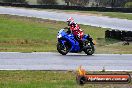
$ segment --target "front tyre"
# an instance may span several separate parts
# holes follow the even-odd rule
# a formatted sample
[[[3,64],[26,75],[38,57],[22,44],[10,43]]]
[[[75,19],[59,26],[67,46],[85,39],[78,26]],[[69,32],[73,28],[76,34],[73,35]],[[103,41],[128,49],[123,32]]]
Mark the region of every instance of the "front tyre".
[[[69,49],[67,44],[65,44],[65,46],[62,44],[58,42],[57,45],[57,49],[60,54],[65,55],[69,52]]]
[[[82,76],[77,76],[76,78],[77,84],[82,85],[84,85],[85,84],[87,80],[86,77]]]
[[[88,55],[92,55],[95,51],[94,45],[92,43],[88,43],[90,44],[84,49],[84,52]]]

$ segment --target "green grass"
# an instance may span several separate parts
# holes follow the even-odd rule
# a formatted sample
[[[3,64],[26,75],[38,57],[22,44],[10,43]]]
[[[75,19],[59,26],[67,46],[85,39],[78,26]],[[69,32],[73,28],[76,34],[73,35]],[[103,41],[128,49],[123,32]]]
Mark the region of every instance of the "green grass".
[[[40,51],[42,50],[42,51],[46,50],[47,52],[49,47],[51,48],[48,50],[52,49],[52,46],[56,44],[56,35],[58,30],[62,27],[61,24],[65,24],[64,23],[53,21],[37,19],[37,20],[33,18],[21,17],[5,15],[1,15],[0,18],[0,36],[0,40],[1,50],[4,46],[5,48],[5,52],[7,47],[8,49],[6,50],[17,51],[30,51],[34,50],[35,51],[36,49]],[[28,47],[29,49],[26,48]],[[22,50],[19,50],[20,49]]]
[[[37,0],[25,0],[30,4],[35,4],[36,5],[37,4]]]
[[[15,16],[4,15],[0,15],[0,47],[0,51],[55,51],[56,49],[56,44],[57,40],[56,36],[58,32],[61,28],[63,28],[67,26],[66,23],[62,22],[53,21],[47,20],[38,19],[34,18],[21,17]],[[105,29],[97,28],[89,26],[83,26],[82,24],[82,28],[86,31],[84,32],[89,33],[95,38],[102,37],[104,37],[104,33]]]
[[[123,86],[123,88],[127,88],[131,86],[132,86],[131,82],[130,84],[113,84],[115,85],[111,84],[86,84],[83,86],[78,85],[76,82],[76,73],[74,72],[61,72],[57,71],[59,72],[53,71],[0,71],[0,88],[109,88],[113,87],[114,88],[119,88]],[[95,71],[94,73],[96,73]]]
[[[56,36],[59,30],[62,28],[66,27],[67,25],[65,22],[49,20],[47,20],[35,18],[24,17],[7,15],[0,15],[0,51],[5,52],[9,51],[12,52],[55,52],[56,50],[56,46],[57,40]],[[106,29],[98,27],[94,27],[85,25],[80,25],[83,30],[84,30],[85,34],[90,34],[97,42],[96,49],[96,53],[121,53],[119,54],[126,53],[132,53],[131,47],[132,49],[132,44],[131,44],[128,46],[123,46],[119,41],[115,40],[106,40],[104,39],[105,35],[105,31]]]

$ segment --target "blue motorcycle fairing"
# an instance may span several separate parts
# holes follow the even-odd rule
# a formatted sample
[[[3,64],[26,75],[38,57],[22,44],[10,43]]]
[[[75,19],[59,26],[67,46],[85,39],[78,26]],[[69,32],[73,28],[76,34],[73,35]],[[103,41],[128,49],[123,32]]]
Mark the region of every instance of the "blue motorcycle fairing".
[[[70,43],[71,47],[70,52],[79,52],[80,50],[79,42],[75,39],[73,34],[69,34],[67,37],[67,39]]]
[[[70,43],[71,47],[72,48],[68,51],[73,52],[79,52],[80,51],[80,47],[78,41],[75,40],[73,35],[71,34],[67,35],[69,36],[65,36],[57,40],[59,41],[59,42],[65,46],[65,42],[66,42]]]
[[[79,42],[77,41],[72,33],[69,34],[65,32],[65,29],[61,29],[58,33],[58,42],[62,43],[65,47],[65,42],[66,42],[70,43],[71,47],[71,48],[69,52],[79,52],[80,50]],[[88,35],[84,35],[83,40],[84,41],[87,39]]]
[[[84,42],[89,36],[87,34],[85,34],[82,39]]]
[[[65,48],[65,42],[67,41],[63,40],[58,40]]]

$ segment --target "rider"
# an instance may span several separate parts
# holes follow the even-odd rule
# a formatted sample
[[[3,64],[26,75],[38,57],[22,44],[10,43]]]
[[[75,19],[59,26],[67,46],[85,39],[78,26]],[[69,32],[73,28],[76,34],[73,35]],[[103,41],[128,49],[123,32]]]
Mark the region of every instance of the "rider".
[[[81,47],[83,46],[83,44],[82,39],[84,34],[82,30],[81,30],[79,25],[76,23],[75,23],[73,18],[71,17],[67,19],[68,25],[69,27],[70,25],[70,29],[73,34],[77,40],[78,40]]]

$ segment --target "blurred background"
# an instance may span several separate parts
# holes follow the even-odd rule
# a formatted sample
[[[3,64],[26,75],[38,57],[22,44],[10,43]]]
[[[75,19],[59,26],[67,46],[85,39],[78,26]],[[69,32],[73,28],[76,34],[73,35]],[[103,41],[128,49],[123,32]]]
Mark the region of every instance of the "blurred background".
[[[13,3],[26,3],[32,5],[64,5],[73,6],[77,6],[92,7],[121,7],[128,8],[132,8],[132,0],[0,0],[0,2]]]

